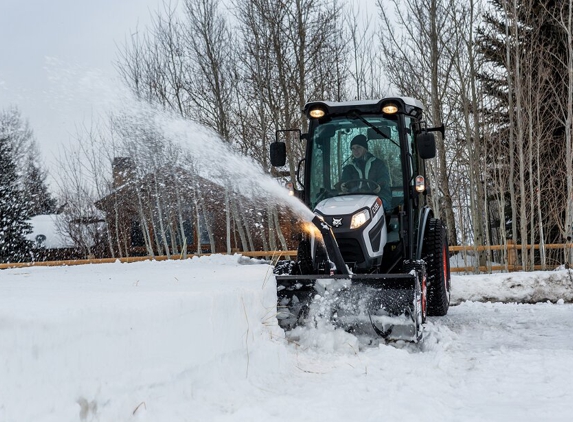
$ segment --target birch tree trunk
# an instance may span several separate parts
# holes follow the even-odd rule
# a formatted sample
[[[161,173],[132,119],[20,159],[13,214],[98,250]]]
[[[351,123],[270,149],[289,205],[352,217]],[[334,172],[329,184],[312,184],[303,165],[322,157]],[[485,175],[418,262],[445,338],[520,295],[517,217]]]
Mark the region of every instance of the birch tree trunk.
[[[508,91],[508,106],[509,128],[509,147],[508,151],[509,159],[509,175],[508,186],[510,195],[511,209],[512,214],[511,219],[511,230],[513,240],[517,239],[517,217],[515,185],[515,160],[514,156],[515,144],[515,119],[514,96],[511,94],[515,91],[514,84],[514,74],[511,45],[510,42],[510,33],[515,37],[515,25],[510,26],[509,22],[510,18],[508,1],[504,2],[506,40],[505,44],[506,56],[507,79]]]
[[[225,187],[225,209],[226,231],[226,242],[227,254],[231,254],[231,212],[230,196],[229,189]]]
[[[139,186],[140,182],[138,182],[136,188],[136,194],[138,202],[138,212],[144,237],[144,239],[148,256],[155,258],[152,241],[149,229],[148,218],[146,218],[145,211],[143,203],[141,190]]]
[[[157,171],[154,171],[153,176],[154,189],[155,195],[154,194],[156,213],[157,211],[157,218],[160,230],[159,235],[161,240],[165,255],[169,258],[171,257],[170,249],[168,244],[164,218],[163,213],[163,207],[161,199],[161,195],[159,189],[159,182],[157,174]]]
[[[573,263],[573,248],[570,247],[573,235],[573,139],[572,127],[573,121],[573,1],[569,0],[566,4],[567,16],[566,22],[567,44],[567,64],[568,70],[567,93],[567,116],[565,128],[566,130],[565,134],[566,150],[565,158],[566,162],[566,176],[567,180],[566,187],[567,191],[566,200],[566,206],[564,230],[563,236],[569,246],[568,250],[570,254],[565,258],[570,267]]]
[[[237,207],[237,198],[233,197],[231,200],[231,206],[233,217],[234,222],[235,220],[235,225],[238,232],[241,243],[242,250],[247,251],[251,250],[247,241],[247,237],[245,231],[242,215],[239,211]]]
[[[282,232],[279,218],[278,211],[276,207],[273,207],[273,220],[275,228],[281,247],[282,250],[286,250],[288,249],[286,240],[283,233]]]

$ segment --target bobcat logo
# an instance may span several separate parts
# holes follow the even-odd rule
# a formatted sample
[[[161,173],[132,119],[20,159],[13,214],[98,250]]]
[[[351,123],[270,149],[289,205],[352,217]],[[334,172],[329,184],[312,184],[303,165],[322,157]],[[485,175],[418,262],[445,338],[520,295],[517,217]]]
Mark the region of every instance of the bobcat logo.
[[[334,227],[338,227],[342,226],[342,218],[333,218],[332,222],[332,226]]]

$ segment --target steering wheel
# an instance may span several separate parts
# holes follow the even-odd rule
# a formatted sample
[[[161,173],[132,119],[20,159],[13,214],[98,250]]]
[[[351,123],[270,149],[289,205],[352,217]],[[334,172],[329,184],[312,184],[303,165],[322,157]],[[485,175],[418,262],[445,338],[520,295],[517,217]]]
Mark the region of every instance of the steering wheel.
[[[352,179],[341,184],[341,189],[343,193],[378,193],[381,188],[379,184],[374,181],[370,179],[360,178]],[[347,190],[345,192],[344,186]]]

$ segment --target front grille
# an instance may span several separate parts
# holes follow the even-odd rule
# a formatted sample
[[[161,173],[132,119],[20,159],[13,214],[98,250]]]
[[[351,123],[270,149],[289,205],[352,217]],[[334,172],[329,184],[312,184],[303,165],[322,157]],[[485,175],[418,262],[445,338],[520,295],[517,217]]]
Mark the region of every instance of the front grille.
[[[357,239],[338,239],[338,245],[344,260],[347,263],[361,263],[365,260],[364,255],[359,243]]]

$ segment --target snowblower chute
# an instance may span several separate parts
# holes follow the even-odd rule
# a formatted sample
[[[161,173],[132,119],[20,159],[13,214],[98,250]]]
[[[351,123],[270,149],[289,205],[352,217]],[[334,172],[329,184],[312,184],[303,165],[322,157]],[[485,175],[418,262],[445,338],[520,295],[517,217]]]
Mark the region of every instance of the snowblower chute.
[[[448,251],[445,227],[426,203],[427,187],[424,161],[435,156],[434,131],[444,132],[443,128],[423,128],[421,103],[415,99],[395,97],[374,101],[341,103],[313,102],[304,106],[309,122],[309,133],[300,136],[307,141],[304,163],[304,181],[298,173],[297,180],[302,189],[294,191],[315,213],[311,229],[301,232],[296,261],[278,262],[275,268],[278,299],[277,319],[285,330],[325,317],[336,326],[349,331],[375,334],[389,340],[420,341],[426,315],[445,315],[448,309],[450,284]],[[277,167],[285,164],[286,147],[278,138],[283,131],[278,131],[276,142],[271,145],[271,162]]]
[[[277,275],[278,313],[277,317],[281,326],[287,330],[316,318],[326,318],[337,326],[349,331],[365,334],[377,334],[388,340],[404,340],[417,342],[422,336],[421,327],[425,314],[423,299],[425,295],[425,279],[418,279],[424,274],[423,263],[419,263],[419,268],[406,274],[352,274],[344,262],[330,226],[316,216],[313,221],[320,231],[327,256],[331,274],[301,275]],[[313,312],[313,302],[319,308]]]

